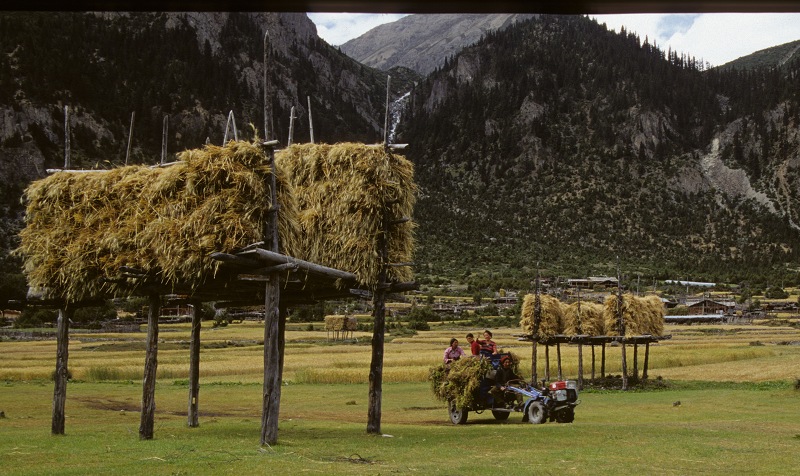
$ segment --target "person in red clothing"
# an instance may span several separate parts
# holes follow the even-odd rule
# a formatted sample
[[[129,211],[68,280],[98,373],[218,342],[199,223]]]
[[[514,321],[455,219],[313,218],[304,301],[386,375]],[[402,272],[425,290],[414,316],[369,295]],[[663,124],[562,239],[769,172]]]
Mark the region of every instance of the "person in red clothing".
[[[492,340],[493,334],[488,329],[484,331],[484,340],[476,340],[480,347],[480,355],[490,356],[497,353],[497,348],[496,343]]]
[[[479,355],[480,348],[480,344],[475,340],[473,334],[471,333],[466,334],[466,339],[470,346],[472,356],[476,356]]]

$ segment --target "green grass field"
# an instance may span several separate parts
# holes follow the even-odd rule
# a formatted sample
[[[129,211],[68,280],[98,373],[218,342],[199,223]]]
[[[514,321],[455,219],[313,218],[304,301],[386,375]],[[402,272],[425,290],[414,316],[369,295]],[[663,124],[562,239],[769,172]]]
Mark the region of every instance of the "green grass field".
[[[55,363],[55,341],[0,342],[3,359],[0,375],[0,446],[4,474],[255,474],[299,472],[328,474],[491,473],[598,474],[787,474],[794,471],[800,451],[800,390],[795,389],[800,372],[800,331],[792,328],[749,326],[667,326],[673,338],[651,347],[650,378],[662,377],[668,388],[648,391],[584,390],[574,424],[522,424],[520,413],[501,423],[490,415],[470,413],[466,426],[450,425],[444,404],[435,400],[426,379],[429,367],[438,364],[449,339],[478,329],[443,329],[392,339],[386,343],[382,408],[382,436],[366,435],[370,335],[357,332],[358,343],[328,343],[325,332],[287,331],[285,382],[282,394],[278,445],[259,446],[263,348],[258,344],[264,328],[247,322],[219,329],[203,328],[201,357],[200,428],[187,428],[188,325],[161,326],[154,441],[138,440],[144,334],[71,335],[69,367],[73,377],[67,388],[66,436],[50,436],[53,385],[49,378]],[[530,376],[530,345],[515,340],[516,329],[499,329],[494,333],[501,347],[521,355],[523,373]],[[562,347],[564,377],[576,377],[577,349]],[[610,373],[619,373],[619,348],[609,348],[607,366]],[[590,352],[584,349],[584,365],[588,374]]]

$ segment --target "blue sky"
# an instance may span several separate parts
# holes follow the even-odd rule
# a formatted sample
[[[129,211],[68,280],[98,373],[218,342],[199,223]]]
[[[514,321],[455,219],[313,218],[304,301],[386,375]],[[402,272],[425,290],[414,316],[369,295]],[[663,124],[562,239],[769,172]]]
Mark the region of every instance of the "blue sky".
[[[674,51],[685,53],[716,66],[762,49],[800,39],[800,13],[706,13],[702,14],[646,14],[600,15],[592,17],[617,32],[623,25],[627,30],[637,32],[643,41],[646,36],[651,43],[655,42],[664,51],[671,47]],[[309,17],[317,25],[318,35],[332,45],[338,45],[359,36],[377,25],[397,20],[406,15],[396,14],[338,13],[310,13]]]

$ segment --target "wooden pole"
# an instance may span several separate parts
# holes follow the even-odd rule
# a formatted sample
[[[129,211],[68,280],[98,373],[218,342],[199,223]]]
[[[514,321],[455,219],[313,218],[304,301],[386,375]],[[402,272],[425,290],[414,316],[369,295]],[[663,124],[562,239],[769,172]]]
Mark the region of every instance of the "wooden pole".
[[[264,92],[263,101],[264,139],[266,141],[271,141],[270,126],[271,119],[269,111],[268,104],[271,95],[271,86],[268,80],[267,70],[268,70],[270,50],[269,47],[269,32],[265,31],[263,43],[263,75],[262,79]]]
[[[289,134],[287,144],[287,146],[291,146],[293,142],[294,127],[295,113],[295,108],[293,105],[290,110],[290,119]]]
[[[618,332],[622,339],[621,344],[622,390],[627,390],[628,388],[627,361],[626,350],[626,344],[624,338],[626,333],[626,329],[623,312],[623,298],[621,290],[621,275],[619,269],[619,261],[617,264],[617,274],[618,284],[616,306],[616,315],[618,327]]]
[[[549,345],[545,344],[545,359],[546,363],[545,368],[545,373],[544,377],[547,382],[551,381],[550,380],[550,371],[549,350]]]
[[[161,164],[163,165],[166,161],[167,149],[167,141],[169,125],[169,116],[165,115],[163,119],[162,134]]]
[[[310,96],[307,96],[308,112],[309,123],[310,137],[310,143],[315,144],[314,137],[313,121],[312,114]]]
[[[199,402],[199,372],[200,350],[200,339],[202,315],[201,310],[201,303],[193,300],[190,304],[192,309],[191,314],[192,324],[190,342],[189,390],[188,409],[188,427],[199,427]]]
[[[595,345],[591,343],[591,379],[592,383],[595,383],[596,371],[596,362]]]
[[[578,388],[583,390],[583,372],[584,374],[583,365],[583,359],[582,344],[578,343]]]
[[[642,380],[647,380],[648,376],[649,349],[650,344],[649,342],[645,344],[645,355],[644,359],[642,376]]]
[[[537,364],[537,342],[534,338],[532,345],[532,371],[531,384],[534,385],[536,384],[538,379]]]
[[[563,380],[562,368],[561,355],[560,343],[556,343],[557,357],[558,380]]]
[[[68,307],[58,311],[57,349],[54,392],[52,414],[52,424],[51,433],[54,435],[63,435],[65,432],[65,407],[68,376],[69,323],[74,311]]]
[[[389,120],[390,100],[390,84],[391,76],[389,75],[387,76],[386,97],[385,124],[384,131],[384,141],[383,139],[384,146],[388,146],[388,136],[389,124],[390,118]]]
[[[639,377],[638,372],[638,344],[634,342],[633,353],[633,373],[634,381],[638,381]]]
[[[606,344],[604,341],[601,345],[601,368],[600,372],[601,378],[605,378],[606,374],[605,370],[606,356]]]
[[[261,445],[270,445],[277,442],[278,430],[278,420],[280,404],[282,369],[281,342],[283,338],[281,334],[280,287],[280,272],[273,272],[266,283],[265,288],[264,366],[264,375],[262,409],[262,420]],[[266,243],[276,254],[279,250],[279,225],[276,178],[274,172],[271,176],[271,205],[265,238]],[[274,149],[270,146],[266,146],[271,170],[274,170]]]
[[[131,115],[130,127],[129,132],[128,142],[126,152],[125,165],[128,165],[130,155],[132,146],[132,137],[134,128],[135,114],[135,110]]]
[[[141,440],[148,440],[153,438],[154,430],[155,394],[157,367],[158,335],[159,330],[158,325],[161,304],[159,295],[155,293],[151,293],[149,297],[148,327],[147,336],[147,345],[143,381],[143,394],[142,401],[141,418],[139,430],[139,436]]]
[[[540,279],[538,261],[537,264],[537,274],[535,282],[533,329],[532,370],[532,375],[531,384],[535,386],[538,382],[537,359],[537,348],[538,332],[541,320],[541,308],[540,285]]]
[[[378,282],[379,284],[373,295],[373,317],[374,324],[372,342],[372,351],[369,376],[368,412],[367,433],[372,434],[381,434],[382,375],[383,369],[385,322],[385,303],[388,256],[389,219],[387,210],[384,210],[381,227],[382,231],[377,237],[380,263],[380,268]]]
[[[71,168],[71,157],[70,138],[71,134],[69,124],[69,106],[64,106],[64,115],[65,147],[64,153],[65,153],[64,169],[66,170]]]

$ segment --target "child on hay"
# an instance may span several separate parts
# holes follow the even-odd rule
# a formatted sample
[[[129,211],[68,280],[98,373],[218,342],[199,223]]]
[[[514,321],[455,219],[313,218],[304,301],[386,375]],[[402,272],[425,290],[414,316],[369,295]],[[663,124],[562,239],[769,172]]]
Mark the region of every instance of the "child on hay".
[[[473,356],[478,356],[480,352],[480,344],[475,340],[473,335],[472,333],[468,333],[467,335],[466,333],[466,339],[469,344],[470,344],[471,354]]]
[[[449,368],[450,363],[461,358],[466,355],[462,348],[459,345],[459,341],[455,338],[450,339],[450,346],[445,349],[444,354],[444,362],[445,366]]]
[[[490,356],[497,353],[497,347],[496,343],[492,339],[493,335],[491,331],[487,329],[484,332],[484,340],[476,340],[480,347],[480,355],[489,357]]]

